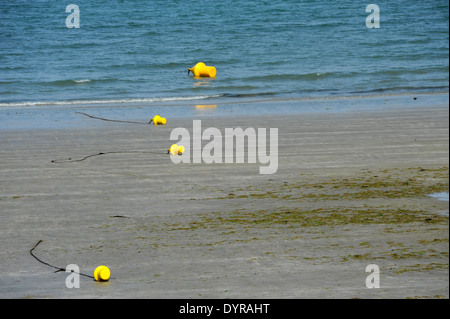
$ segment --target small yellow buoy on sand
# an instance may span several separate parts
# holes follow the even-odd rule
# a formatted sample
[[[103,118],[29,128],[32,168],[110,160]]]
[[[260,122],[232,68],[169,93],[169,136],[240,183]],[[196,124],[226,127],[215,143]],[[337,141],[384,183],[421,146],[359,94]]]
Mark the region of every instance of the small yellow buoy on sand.
[[[99,266],[94,270],[94,277],[96,281],[108,281],[110,277],[110,273],[111,275],[109,268],[103,265]]]
[[[166,118],[161,117],[160,115],[156,115],[152,120],[152,121],[154,124],[155,125],[165,125],[167,121]]]
[[[168,153],[172,155],[181,155],[183,154],[185,150],[184,146],[180,146],[176,144],[174,144],[168,149]]]
[[[188,68],[188,75],[190,71],[191,72],[193,73],[195,77],[215,77],[217,72],[215,67],[211,66],[206,66],[205,63],[201,62],[198,62],[194,67],[190,68]]]

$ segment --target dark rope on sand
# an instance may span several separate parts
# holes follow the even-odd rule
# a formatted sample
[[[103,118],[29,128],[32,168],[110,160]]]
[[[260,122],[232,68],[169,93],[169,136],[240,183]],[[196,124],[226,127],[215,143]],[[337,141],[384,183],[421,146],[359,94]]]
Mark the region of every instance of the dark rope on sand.
[[[64,273],[66,270],[67,269],[60,267],[54,266],[48,263],[43,261],[33,254],[33,250],[44,240],[39,240],[35,245],[30,251],[31,256],[32,256],[41,263],[50,267],[56,269],[55,273],[63,271]],[[86,277],[91,278],[95,280],[96,279],[92,276],[81,273],[78,273],[78,274]]]
[[[61,160],[51,160],[52,163],[61,163],[76,162],[80,162],[85,160],[91,157],[99,156],[109,154],[117,154],[136,153],[145,153],[158,154],[162,154],[162,152],[158,152],[154,151],[155,152],[149,151],[112,151],[108,152],[101,152],[89,155],[79,159],[74,159],[70,158]]]
[[[114,122],[128,123],[137,124],[142,124],[147,125],[151,123],[152,123],[153,119],[151,119],[148,123],[142,122],[130,121],[120,120],[108,119],[94,116],[86,113],[80,112],[74,112],[80,114],[81,114],[94,119],[97,119],[105,121]]]

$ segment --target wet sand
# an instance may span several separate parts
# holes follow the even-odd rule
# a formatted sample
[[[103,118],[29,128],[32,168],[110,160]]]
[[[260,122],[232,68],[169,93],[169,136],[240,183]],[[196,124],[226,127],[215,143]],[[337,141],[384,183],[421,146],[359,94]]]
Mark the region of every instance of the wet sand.
[[[426,195],[437,192],[448,192],[449,137],[448,124],[448,105],[423,109],[414,108],[332,114],[308,114],[279,117],[276,121],[269,117],[245,116],[238,119],[222,117],[202,119],[202,128],[215,127],[223,131],[227,127],[277,127],[279,131],[278,172],[272,175],[259,175],[260,164],[173,164],[165,151],[175,141],[169,141],[170,131],[177,126],[192,130],[192,119],[169,119],[166,126],[150,126],[100,122],[97,127],[48,130],[18,130],[2,131],[0,139],[0,209],[1,213],[0,298],[449,298],[448,265],[448,201],[441,201]],[[68,289],[65,284],[67,273],[57,272],[33,258],[29,252],[39,239],[44,241],[33,252],[43,261],[61,268],[76,263],[82,273],[91,275],[98,265],[108,265],[112,278],[106,283],[97,283],[86,277],[80,277],[80,288]],[[380,268],[380,288],[367,289],[365,267],[374,263]]]

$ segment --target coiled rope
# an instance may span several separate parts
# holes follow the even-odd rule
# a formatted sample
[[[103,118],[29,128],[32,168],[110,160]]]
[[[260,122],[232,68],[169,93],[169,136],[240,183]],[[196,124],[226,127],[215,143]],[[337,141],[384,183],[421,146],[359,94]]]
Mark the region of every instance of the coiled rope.
[[[33,254],[33,251],[39,244],[43,242],[43,240],[39,240],[30,251],[31,256],[32,256],[41,263],[50,267],[56,269],[55,273],[57,272],[66,271],[66,268],[59,267],[55,266],[43,261]],[[91,278],[95,280],[94,276],[91,276],[86,274],[80,273],[76,273],[78,274],[86,277]]]

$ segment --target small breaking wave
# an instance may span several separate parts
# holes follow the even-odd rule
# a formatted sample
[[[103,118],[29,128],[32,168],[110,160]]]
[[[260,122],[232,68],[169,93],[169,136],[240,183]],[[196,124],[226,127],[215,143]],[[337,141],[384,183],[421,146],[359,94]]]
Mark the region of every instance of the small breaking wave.
[[[96,80],[92,79],[85,79],[81,78],[83,79],[70,79],[58,80],[46,82],[41,82],[42,85],[52,86],[61,87],[73,86],[78,84],[82,84],[98,82],[105,82],[105,83],[117,81],[118,80],[114,78],[108,79],[100,79]]]
[[[171,102],[199,100],[203,100],[213,98],[218,98],[224,96],[223,94],[216,94],[214,95],[184,96],[172,97],[146,98],[129,98],[125,99],[85,100],[49,101],[34,101],[16,102],[0,103],[0,107],[25,107],[48,106],[75,105],[109,104],[139,103]]]
[[[88,83],[92,81],[93,80],[87,79],[82,79],[80,80],[74,80],[75,83]]]

